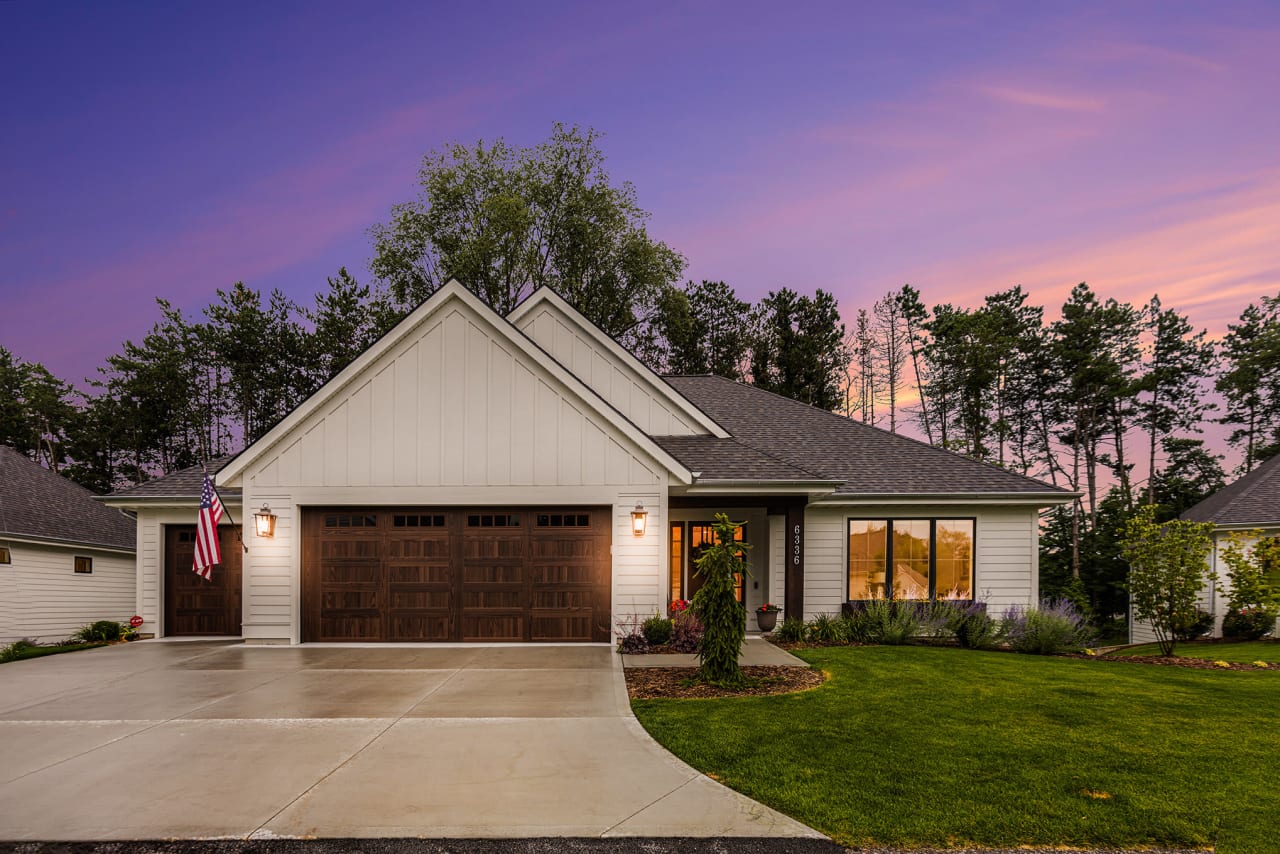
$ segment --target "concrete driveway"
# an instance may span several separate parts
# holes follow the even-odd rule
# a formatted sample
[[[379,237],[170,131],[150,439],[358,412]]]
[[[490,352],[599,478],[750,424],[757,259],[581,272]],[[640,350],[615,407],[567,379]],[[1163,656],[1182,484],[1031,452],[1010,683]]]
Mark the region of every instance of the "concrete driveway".
[[[0,665],[0,840],[52,840],[250,837],[817,836],[816,832],[701,775],[656,745],[630,713],[618,658],[609,647],[252,647],[221,642],[156,642],[145,642]]]

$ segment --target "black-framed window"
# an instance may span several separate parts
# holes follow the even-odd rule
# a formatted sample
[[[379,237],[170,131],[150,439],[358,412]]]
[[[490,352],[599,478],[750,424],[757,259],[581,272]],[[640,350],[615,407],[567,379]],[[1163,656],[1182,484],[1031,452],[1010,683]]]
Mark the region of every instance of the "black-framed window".
[[[82,556],[74,556],[74,572],[80,574],[92,574],[93,570],[93,561],[92,557]]]
[[[701,587],[702,580],[696,573],[696,561],[702,553],[714,540],[714,522],[693,521],[689,522],[672,522],[670,528],[671,561],[669,571],[671,599],[691,599],[694,592]],[[741,575],[736,578],[735,595],[739,603],[745,600],[745,578]],[[736,542],[749,542],[747,535],[747,524],[736,527],[734,538]]]
[[[905,599],[973,599],[976,520],[972,518],[849,518],[848,523],[847,599],[854,601],[884,598]]]
[[[10,564],[12,559],[9,545],[0,545],[0,564]]]

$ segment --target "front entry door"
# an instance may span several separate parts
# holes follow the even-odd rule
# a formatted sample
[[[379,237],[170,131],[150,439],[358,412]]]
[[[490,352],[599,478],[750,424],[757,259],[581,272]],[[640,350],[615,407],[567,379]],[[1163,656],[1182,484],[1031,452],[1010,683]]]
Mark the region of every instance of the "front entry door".
[[[164,634],[169,636],[212,635],[241,636],[241,582],[242,548],[233,528],[228,525],[219,526],[219,541],[223,563],[213,568],[211,580],[206,580],[193,572],[196,529],[194,525],[170,525],[165,528],[165,617]]]

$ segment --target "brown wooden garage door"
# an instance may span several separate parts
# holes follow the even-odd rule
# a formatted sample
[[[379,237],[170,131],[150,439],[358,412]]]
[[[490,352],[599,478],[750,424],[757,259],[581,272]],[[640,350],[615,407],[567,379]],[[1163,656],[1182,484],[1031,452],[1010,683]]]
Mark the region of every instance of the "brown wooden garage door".
[[[211,580],[206,580],[193,572],[196,526],[171,525],[165,527],[165,613],[164,634],[173,636],[184,635],[218,635],[239,636],[241,632],[241,582],[242,548],[232,528],[225,525],[219,527],[219,540],[223,563],[213,568]]]
[[[608,641],[610,637],[610,508],[421,509],[336,508],[306,510],[303,514],[303,639],[310,641]]]

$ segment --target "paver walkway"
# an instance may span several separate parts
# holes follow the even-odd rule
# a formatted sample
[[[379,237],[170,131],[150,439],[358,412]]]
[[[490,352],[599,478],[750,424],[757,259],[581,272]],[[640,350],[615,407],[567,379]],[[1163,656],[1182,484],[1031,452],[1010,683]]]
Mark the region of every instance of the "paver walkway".
[[[629,711],[619,658],[609,647],[260,647],[203,642],[146,642],[0,665],[0,839],[144,839],[214,837],[271,837],[819,836],[814,831],[711,780],[676,759],[649,738]]]

